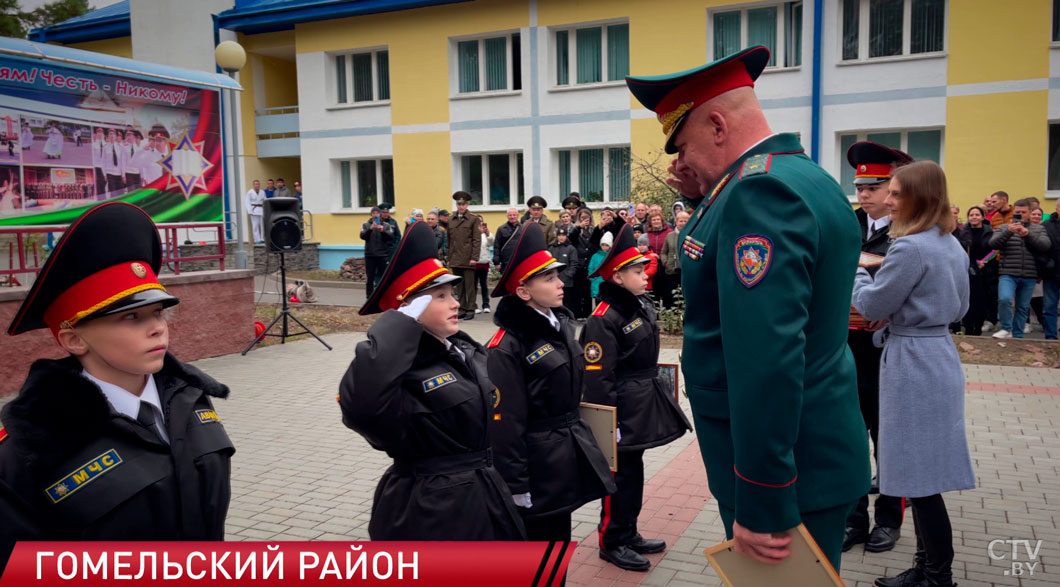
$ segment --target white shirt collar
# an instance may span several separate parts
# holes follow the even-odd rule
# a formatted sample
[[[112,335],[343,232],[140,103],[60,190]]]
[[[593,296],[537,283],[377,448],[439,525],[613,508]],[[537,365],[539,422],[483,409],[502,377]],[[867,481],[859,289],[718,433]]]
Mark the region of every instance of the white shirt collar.
[[[543,312],[536,308],[531,308],[535,311],[546,318],[549,322],[557,331],[560,330],[560,323],[558,319],[554,314],[550,308],[547,314]]]
[[[752,145],[743,152],[737,159],[741,158],[762,143],[771,138],[775,136],[780,133],[773,133],[763,138]]]
[[[148,402],[157,410],[156,417],[163,416],[160,398],[153,375],[148,377],[142,393],[139,397],[116,385],[106,382],[95,377],[83,369],[82,376],[97,385],[109,402],[117,412],[134,420],[138,417],[140,401]]]
[[[448,338],[443,340],[447,351],[451,350],[455,350],[456,352],[462,359],[466,360],[466,356],[464,352],[457,346],[452,343]]]
[[[889,226],[891,220],[889,215],[886,215],[878,219],[873,220],[873,219],[867,217],[868,222],[867,223],[868,234],[871,236],[872,232],[883,228]]]

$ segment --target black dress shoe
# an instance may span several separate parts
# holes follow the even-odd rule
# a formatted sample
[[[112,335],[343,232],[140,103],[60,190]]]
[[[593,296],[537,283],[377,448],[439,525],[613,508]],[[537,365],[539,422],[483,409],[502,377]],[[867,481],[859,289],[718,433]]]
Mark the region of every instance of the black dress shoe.
[[[869,535],[867,529],[863,529],[851,527],[848,526],[845,531],[844,541],[842,547],[842,552],[848,552],[854,545],[864,543],[868,540]]]
[[[869,493],[871,495],[879,494],[879,485],[878,476],[874,475],[871,480],[871,483]]]
[[[600,558],[617,566],[625,570],[634,571],[648,571],[651,565],[649,561],[627,546],[622,545],[612,549],[601,549],[599,554]]]
[[[875,553],[884,552],[892,550],[900,536],[900,529],[877,526],[872,530],[865,547],[865,551]]]
[[[915,567],[905,571],[894,577],[886,578],[879,578],[874,581],[875,587],[912,587],[920,584],[924,579],[924,572],[919,568]]]
[[[631,549],[640,554],[653,554],[663,552],[666,548],[666,544],[664,540],[656,539],[649,540],[645,538],[638,533],[627,545]]]

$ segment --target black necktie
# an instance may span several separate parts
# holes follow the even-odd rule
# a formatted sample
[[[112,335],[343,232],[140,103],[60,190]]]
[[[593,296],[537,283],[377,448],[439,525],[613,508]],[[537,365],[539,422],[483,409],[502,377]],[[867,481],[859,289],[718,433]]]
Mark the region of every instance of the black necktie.
[[[157,421],[155,415],[155,411],[152,405],[144,401],[141,400],[137,417],[137,421],[154,435],[159,440],[165,441],[158,432],[157,427]]]
[[[118,164],[117,152],[116,147],[112,146],[112,153],[113,163],[116,167]]]

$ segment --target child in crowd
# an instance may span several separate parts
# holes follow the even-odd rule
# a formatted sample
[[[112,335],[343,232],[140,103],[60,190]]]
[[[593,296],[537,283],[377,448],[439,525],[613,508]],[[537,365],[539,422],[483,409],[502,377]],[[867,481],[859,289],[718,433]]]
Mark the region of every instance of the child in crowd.
[[[607,257],[614,239],[613,233],[605,232],[601,238],[599,249],[594,253],[590,259],[587,270],[590,277],[590,290],[594,305],[596,304],[599,298],[599,288],[604,279],[595,274],[605,258]]]

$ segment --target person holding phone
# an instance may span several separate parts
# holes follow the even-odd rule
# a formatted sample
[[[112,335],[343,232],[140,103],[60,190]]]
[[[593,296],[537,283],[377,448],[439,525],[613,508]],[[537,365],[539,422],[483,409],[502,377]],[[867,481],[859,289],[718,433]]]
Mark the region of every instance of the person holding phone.
[[[989,242],[989,247],[999,251],[1000,258],[998,294],[998,316],[1001,327],[992,337],[1000,339],[1022,338],[1029,314],[1031,297],[1039,277],[1034,254],[1047,252],[1051,245],[1048,235],[1041,224],[1030,224],[1030,203],[1026,198],[1015,202],[1012,207],[1013,213],[1011,222],[1003,225],[994,232]]]

